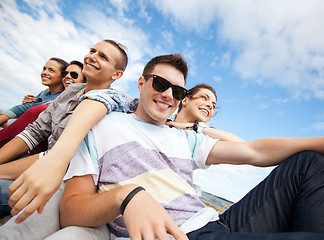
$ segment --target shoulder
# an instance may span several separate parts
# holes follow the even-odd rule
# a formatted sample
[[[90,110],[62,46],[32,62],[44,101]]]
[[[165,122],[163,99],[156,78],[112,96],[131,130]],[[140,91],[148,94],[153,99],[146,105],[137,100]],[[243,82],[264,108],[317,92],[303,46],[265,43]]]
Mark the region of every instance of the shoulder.
[[[47,89],[43,90],[36,95],[36,99],[38,97],[47,96],[45,95],[50,95],[50,91],[47,87]]]
[[[69,87],[68,87],[63,91],[66,92],[77,91],[84,90],[86,86],[86,83],[76,83],[69,85]]]
[[[81,91],[85,91],[84,90],[86,86],[86,84],[84,83],[74,83],[76,84],[72,84],[63,91],[60,95],[61,98],[63,98],[67,96],[69,96],[73,94],[75,94]]]

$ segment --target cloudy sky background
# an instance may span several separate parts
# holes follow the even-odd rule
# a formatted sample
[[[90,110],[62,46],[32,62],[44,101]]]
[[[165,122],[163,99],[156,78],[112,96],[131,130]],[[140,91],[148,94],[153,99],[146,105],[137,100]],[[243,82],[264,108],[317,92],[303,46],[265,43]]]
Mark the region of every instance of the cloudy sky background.
[[[1,0],[0,8],[0,109],[5,109],[20,103],[25,95],[31,93],[36,94],[44,89],[40,80],[40,72],[46,61],[53,56],[62,58],[67,61],[76,60],[82,61],[84,56],[94,44],[106,38],[118,40],[129,47],[129,65],[123,78],[117,81],[113,86],[134,96],[138,96],[136,83],[146,62],[156,55],[179,52],[186,58],[190,67],[187,88],[203,82],[210,84],[216,89],[218,96],[218,107],[217,114],[211,121],[212,126],[234,133],[247,140],[269,137],[311,137],[324,135],[324,13],[324,2],[320,0],[247,0],[243,1],[225,0],[207,0],[203,1],[187,0],[107,0],[99,1],[27,0],[23,1]],[[271,169],[245,166],[236,167],[224,165],[210,167],[207,171],[195,171],[195,182],[204,190],[229,199],[235,202],[267,175]]]

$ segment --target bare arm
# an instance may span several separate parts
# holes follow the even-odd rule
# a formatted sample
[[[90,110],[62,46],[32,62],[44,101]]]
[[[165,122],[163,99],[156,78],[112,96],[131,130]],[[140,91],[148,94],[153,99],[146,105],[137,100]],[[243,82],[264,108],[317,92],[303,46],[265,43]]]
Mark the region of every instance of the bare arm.
[[[205,127],[202,132],[210,137],[215,139],[219,139],[225,141],[239,142],[243,142],[245,141],[236,135],[225,131],[210,127]],[[165,124],[171,127],[177,127],[175,128],[185,129],[189,127],[189,128],[193,126],[193,123],[184,123],[176,122],[170,121],[172,122],[168,122]]]
[[[65,188],[60,205],[60,222],[62,227],[73,225],[84,226],[99,226],[115,219],[119,214],[119,208],[125,197],[137,186],[132,184],[115,188],[99,194],[95,193],[95,186],[90,175],[79,177],[74,177],[66,182]],[[163,239],[167,239],[167,233],[169,233],[177,239],[187,239],[186,235],[181,231],[162,206],[157,202],[145,191],[139,191],[132,199],[127,206],[124,213],[124,220],[130,235],[131,239],[152,239],[156,238]]]
[[[245,141],[238,136],[232,133],[228,132],[218,129],[210,127],[205,127],[202,132],[210,137],[215,139],[219,139],[225,141],[239,142],[243,142]]]
[[[11,179],[13,180],[17,178],[28,168],[38,159],[38,154],[31,156],[7,163],[0,165],[0,178],[5,179]]]
[[[43,211],[41,210],[50,198],[56,191],[62,182],[67,166],[75,153],[79,145],[90,129],[106,114],[107,110],[106,106],[100,102],[86,99],[87,100],[82,101],[75,110],[65,129],[56,143],[46,156],[40,159],[23,173],[9,188],[9,193],[11,196],[9,203],[12,208],[11,214],[16,215],[30,202],[31,202],[21,215],[17,217],[16,222],[21,222],[28,218],[37,208],[39,212]],[[24,201],[21,200],[24,195]]]
[[[6,144],[0,149],[0,164],[2,164],[10,161],[15,159],[24,153],[29,150],[29,148],[27,144],[20,138],[18,137],[16,137],[10,141]]]
[[[214,145],[207,159],[206,163],[209,164],[225,163],[230,164],[247,164],[264,167],[267,166],[273,166],[278,164],[291,155],[304,150],[309,150],[324,154],[324,137],[316,137],[314,138],[269,138],[256,140],[240,143],[220,141]]]

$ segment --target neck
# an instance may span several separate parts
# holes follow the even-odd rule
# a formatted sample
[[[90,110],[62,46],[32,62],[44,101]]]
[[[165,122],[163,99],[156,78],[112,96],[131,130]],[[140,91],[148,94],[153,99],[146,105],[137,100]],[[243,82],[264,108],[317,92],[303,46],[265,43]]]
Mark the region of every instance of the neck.
[[[112,81],[101,83],[97,84],[99,83],[92,83],[88,81],[90,80],[87,80],[86,89],[85,87],[85,92],[91,91],[92,90],[105,89],[109,88],[112,82]]]
[[[185,123],[192,122],[194,122],[189,119],[191,118],[189,118],[185,115],[184,111],[181,111],[176,115],[176,119],[175,117],[174,122]]]
[[[157,125],[164,125],[167,119],[159,120],[152,119],[147,113],[145,110],[141,109],[141,108],[139,105],[134,113],[135,115],[144,120],[150,123]]]
[[[64,90],[64,88],[63,84],[59,84],[61,85],[53,86],[49,87],[50,93],[50,94],[54,94],[63,90]]]

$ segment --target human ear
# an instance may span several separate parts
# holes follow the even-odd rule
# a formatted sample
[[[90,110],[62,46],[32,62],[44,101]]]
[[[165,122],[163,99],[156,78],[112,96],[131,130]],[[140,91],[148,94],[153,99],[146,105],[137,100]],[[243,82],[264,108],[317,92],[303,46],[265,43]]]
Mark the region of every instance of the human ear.
[[[145,78],[142,76],[141,76],[138,81],[138,89],[140,93],[142,93],[144,86],[145,82]]]
[[[185,105],[187,105],[189,100],[188,97],[185,97],[182,101],[182,106],[185,107],[187,106]]]
[[[116,80],[122,77],[124,72],[121,70],[117,70],[111,78],[114,80]]]

